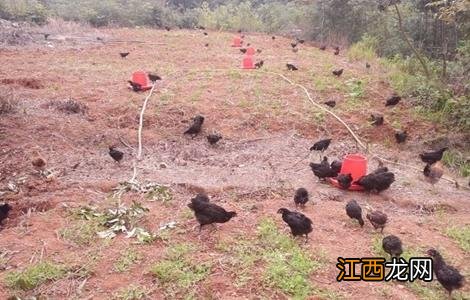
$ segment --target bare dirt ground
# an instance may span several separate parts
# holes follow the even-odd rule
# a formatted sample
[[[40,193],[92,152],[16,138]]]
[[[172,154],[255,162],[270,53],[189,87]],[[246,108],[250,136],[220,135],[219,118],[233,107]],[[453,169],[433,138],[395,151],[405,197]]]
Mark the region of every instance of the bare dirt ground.
[[[249,280],[239,284],[239,265],[228,263],[236,254],[222,246],[244,239],[256,239],[258,222],[265,218],[273,219],[283,235],[289,233],[276,211],[281,207],[294,208],[292,199],[295,189],[302,186],[308,189],[312,200],[303,211],[315,224],[308,244],[299,246],[321,263],[321,267],[310,275],[311,299],[438,299],[445,296],[437,282],[419,287],[400,283],[335,282],[338,271],[335,266],[337,257],[369,257],[375,255],[376,240],[382,237],[368,224],[362,229],[348,219],[344,211],[345,202],[355,198],[362,206],[386,211],[390,220],[382,235],[395,234],[401,238],[406,249],[421,255],[430,247],[439,248],[447,260],[467,275],[469,253],[447,234],[449,228],[469,228],[470,192],[442,180],[434,188],[424,181],[420,172],[406,166],[423,167],[416,154],[428,148],[425,143],[447,134],[444,130],[419,118],[405,99],[395,108],[385,109],[383,103],[391,91],[384,70],[375,63],[369,71],[360,63],[349,61],[345,53],[338,56],[310,45],[301,45],[298,53],[292,53],[287,38],[248,34],[245,40],[263,51],[254,57],[266,61],[264,70],[240,70],[241,53],[230,45],[233,33],[190,31],[182,30],[162,31],[143,29],[108,29],[94,34],[104,41],[89,39],[84,42],[57,40],[53,34],[47,44],[0,49],[0,93],[13,97],[17,104],[16,110],[0,117],[0,196],[15,208],[0,232],[1,261],[0,297],[42,295],[52,299],[109,299],[117,296],[118,291],[135,285],[151,299],[173,298],[222,299],[285,299],[293,297],[263,280],[263,265],[255,263]],[[138,194],[126,194],[123,201],[140,200],[149,211],[142,222],[153,231],[172,220],[178,223],[165,239],[143,246],[121,235],[111,240],[101,240],[91,231],[91,242],[82,244],[61,234],[79,221],[70,216],[70,209],[89,204],[104,208],[112,205],[109,195],[113,187],[131,178],[137,140],[138,116],[146,93],[132,93],[125,84],[134,70],[152,71],[163,76],[146,110],[143,132],[143,158],[138,165],[138,180],[170,185],[173,199],[168,203],[150,202]],[[390,189],[379,195],[342,191],[318,182],[308,167],[309,159],[318,160],[318,154],[307,157],[308,149],[315,140],[332,136],[333,143],[325,154],[332,159],[360,151],[344,127],[333,118],[313,106],[301,90],[271,72],[279,73],[307,87],[316,101],[336,100],[338,105],[332,110],[344,119],[377,154],[405,165],[388,165],[398,178]],[[170,288],[150,274],[150,267],[163,259],[167,250],[183,242],[196,249],[188,258],[197,262],[211,262],[207,276],[184,287]],[[75,272],[27,291],[8,286],[5,279],[12,271],[22,270],[40,261],[50,261],[73,270],[86,266],[86,275]],[[200,191],[207,192],[213,201],[237,212],[237,217],[213,231],[205,228],[200,236],[186,203]],[[195,114],[205,115],[204,134],[215,130],[225,137],[217,146],[210,147],[202,134],[194,139],[181,135]],[[47,167],[54,175],[48,179],[37,175],[30,164],[35,150],[47,161]],[[126,249],[139,254],[124,272],[117,271],[115,266]],[[393,137],[394,127],[410,131],[410,140],[403,146],[396,145]],[[116,145],[125,152],[125,158],[119,166],[107,154],[109,145]],[[386,123],[379,129],[368,124],[367,117],[376,111],[385,114]],[[66,113],[59,104],[71,99],[83,104],[79,113]],[[455,295],[459,299],[470,299],[468,284]],[[300,66],[297,72],[286,72],[285,63],[291,61]],[[344,76],[337,78],[330,74],[333,68],[345,68]],[[358,81],[362,89],[360,97],[351,96]],[[448,170],[446,175],[464,183],[462,178]],[[131,52],[127,59],[120,59],[118,52]],[[377,161],[370,159],[369,169],[376,167]]]

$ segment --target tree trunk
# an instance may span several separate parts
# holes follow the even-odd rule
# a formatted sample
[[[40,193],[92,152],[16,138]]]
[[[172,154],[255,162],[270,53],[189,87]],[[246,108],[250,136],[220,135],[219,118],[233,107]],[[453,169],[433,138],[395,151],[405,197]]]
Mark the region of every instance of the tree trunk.
[[[429,81],[430,77],[430,74],[426,63],[422,56],[419,53],[412,43],[410,38],[408,36],[403,27],[403,24],[402,17],[397,4],[394,4],[394,5],[397,15],[399,23],[399,28],[403,38],[413,52],[416,56],[421,64],[426,77]]]

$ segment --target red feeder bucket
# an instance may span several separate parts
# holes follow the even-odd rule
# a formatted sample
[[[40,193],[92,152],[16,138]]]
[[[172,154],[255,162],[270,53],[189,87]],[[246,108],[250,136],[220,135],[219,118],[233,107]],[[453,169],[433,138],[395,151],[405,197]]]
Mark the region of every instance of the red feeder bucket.
[[[147,73],[143,71],[137,71],[132,74],[132,75],[131,81],[133,82],[141,85],[142,91],[148,90],[152,88],[152,86],[148,77]]]
[[[242,40],[241,38],[237,36],[237,38],[236,36],[233,40],[232,47],[241,47],[242,45]]]
[[[249,47],[248,49],[247,47],[246,55],[251,55],[251,56],[255,54],[256,51],[255,50],[253,47]]]
[[[353,178],[353,182],[366,175],[367,171],[367,158],[361,155],[357,154],[349,154],[343,160],[341,169],[340,174],[346,174],[350,173]],[[363,190],[363,187],[353,183],[349,189],[355,191]],[[335,187],[340,187],[336,179],[330,177],[330,181]]]
[[[254,69],[254,66],[253,57],[249,55],[248,55],[244,57],[242,63],[242,68],[245,69]]]

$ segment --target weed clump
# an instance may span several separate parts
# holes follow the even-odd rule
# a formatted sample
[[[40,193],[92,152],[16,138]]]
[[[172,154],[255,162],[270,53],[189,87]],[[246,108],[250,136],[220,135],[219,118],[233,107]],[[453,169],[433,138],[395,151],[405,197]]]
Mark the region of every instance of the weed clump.
[[[7,285],[12,288],[24,290],[30,290],[36,288],[36,287],[49,281],[53,281],[62,278],[66,273],[66,269],[64,266],[55,264],[50,262],[41,262],[34,265],[28,267],[22,271],[15,271],[8,273],[5,279]]]

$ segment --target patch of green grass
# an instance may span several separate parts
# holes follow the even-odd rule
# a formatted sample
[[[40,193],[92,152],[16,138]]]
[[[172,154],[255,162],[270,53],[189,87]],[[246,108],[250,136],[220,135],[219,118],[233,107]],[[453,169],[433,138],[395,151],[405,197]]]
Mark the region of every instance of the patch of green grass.
[[[455,226],[449,227],[445,230],[445,234],[456,241],[462,249],[466,252],[470,252],[470,225],[464,225],[466,226],[459,227]]]
[[[364,89],[365,83],[361,80],[355,79],[351,79],[346,82],[346,86],[348,87],[348,97],[354,99],[362,99],[364,96],[365,91]]]
[[[144,299],[148,296],[148,292],[144,287],[136,285],[131,284],[125,288],[123,288],[117,291],[114,295],[114,299],[121,300],[137,300]]]
[[[362,60],[371,61],[377,58],[376,50],[378,45],[378,41],[377,38],[365,34],[360,41],[352,45],[348,50],[347,54],[349,59],[354,60]]]
[[[279,232],[273,220],[269,219],[263,219],[258,226],[257,233],[263,248],[262,257],[266,264],[263,276],[263,281],[267,286],[277,288],[296,299],[305,299],[312,294],[313,290],[309,277],[313,272],[321,267],[321,263],[309,257],[308,252],[300,247],[295,240],[288,236]]]
[[[470,176],[470,161],[466,158],[464,154],[456,150],[449,149],[448,151],[444,152],[444,155],[442,160],[444,164],[454,169],[458,170],[461,175],[465,177]]]
[[[91,245],[98,240],[97,236],[97,232],[101,231],[105,229],[105,227],[101,225],[101,221],[96,218],[91,220],[82,220],[72,221],[67,227],[60,229],[59,234],[60,237],[65,240],[72,243],[83,246]]]
[[[230,71],[229,69],[228,75],[230,79],[241,79],[242,77],[242,75],[240,71],[235,69],[231,69]]]
[[[438,286],[434,283],[424,283],[416,281],[415,282],[406,284],[408,285],[406,286],[415,294],[421,299],[432,300],[436,300],[445,299],[445,293],[444,293],[438,289]],[[432,286],[434,288],[431,288],[431,284]]]
[[[327,89],[329,86],[329,81],[324,79],[327,79],[324,77],[316,77],[313,82],[315,89],[320,92],[327,90]]]
[[[134,250],[130,248],[125,250],[114,264],[114,269],[118,272],[124,272],[129,270],[132,265],[142,259],[141,255]]]
[[[252,272],[256,262],[261,260],[260,248],[257,247],[257,245],[248,240],[244,240],[241,238],[237,243],[229,246],[226,252],[233,253],[235,258],[229,262],[235,270],[236,268],[235,280],[234,285],[237,287],[242,287],[252,281],[254,276]]]
[[[345,94],[346,92],[346,100],[341,105],[342,109],[348,111],[352,111],[360,109],[364,107],[364,103],[365,101],[364,97],[365,91],[365,82],[361,80],[353,79],[349,79],[343,87],[343,89],[346,89]]]
[[[235,242],[229,241],[222,241],[217,244],[217,250],[225,253],[224,258],[233,271],[234,281],[234,286],[238,288],[250,285],[256,288],[259,279],[266,290],[274,290],[282,292],[289,298],[296,299],[305,299],[311,296],[317,296],[323,299],[340,299],[339,294],[329,290],[316,288],[310,280],[310,276],[326,262],[325,250],[319,249],[315,258],[310,255],[308,250],[298,245],[300,241],[279,231],[273,219],[262,219],[257,226],[257,238],[247,238],[243,236],[234,237]]]
[[[165,289],[165,294],[173,297],[178,294],[189,292],[189,289],[207,277],[210,273],[212,265],[206,262],[199,262],[187,255],[196,250],[191,244],[178,244],[170,247],[166,251],[164,259],[152,265],[149,272],[156,277]]]
[[[313,107],[310,110],[310,115],[312,120],[313,120],[317,123],[323,123],[325,120],[326,116],[326,112],[322,111],[323,110],[318,110]]]
[[[6,285],[12,288],[24,290],[30,290],[35,288],[40,285],[49,281],[57,280],[65,276],[67,272],[64,266],[55,264],[51,262],[42,262],[32,265],[21,271],[13,271],[8,273],[5,278]]]

